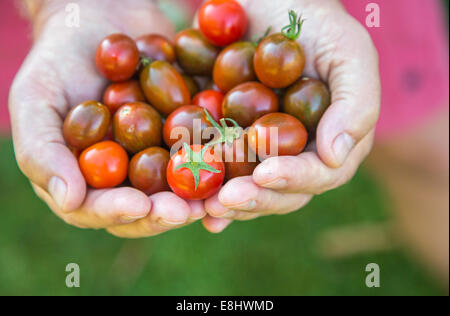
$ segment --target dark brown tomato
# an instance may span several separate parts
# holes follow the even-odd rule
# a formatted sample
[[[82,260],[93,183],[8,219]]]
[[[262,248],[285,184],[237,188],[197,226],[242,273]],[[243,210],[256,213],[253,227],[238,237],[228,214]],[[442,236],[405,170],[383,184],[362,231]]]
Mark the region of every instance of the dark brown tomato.
[[[240,177],[252,175],[254,170],[259,165],[259,160],[255,152],[249,147],[248,140],[248,135],[244,133],[240,138],[235,140],[233,144],[231,145],[224,143],[222,151],[223,159],[225,166],[225,172],[226,170],[225,178],[227,181],[237,177]]]
[[[234,119],[241,127],[246,128],[253,124],[254,121],[268,113],[277,112],[279,107],[278,98],[272,90],[257,82],[247,82],[249,83],[244,83],[236,87],[227,93],[223,102],[223,113],[224,117]]]
[[[254,44],[250,42],[237,42],[224,49],[218,56],[214,66],[213,75],[214,82],[220,90],[227,92],[242,83],[256,80],[256,75],[254,69],[253,61],[255,50],[256,49]]]
[[[84,149],[102,140],[107,134],[111,118],[109,109],[104,105],[96,101],[87,101],[76,106],[69,112],[64,121],[63,132],[66,143],[73,149]]]
[[[301,121],[305,126],[310,134],[311,135],[315,134],[315,132],[321,118],[331,103],[331,98],[330,93],[326,85],[322,82],[318,80],[310,78],[302,78],[289,88],[284,96],[283,107],[283,112],[292,115]]]
[[[140,75],[140,83],[146,97],[150,104],[158,110],[162,115],[167,116],[168,115],[178,108],[191,102],[190,93],[182,76],[173,66],[166,62],[160,61],[155,61],[143,69]]]
[[[197,82],[191,77],[187,75],[182,75],[183,78],[188,89],[190,93],[191,98],[192,98],[197,94],[200,92],[200,88]]]
[[[144,103],[138,102],[125,104],[117,111],[114,117],[113,128],[115,140],[125,148],[129,153],[136,153],[146,148],[154,146],[159,146],[161,143],[161,137],[162,123],[160,114],[150,106]]]
[[[303,71],[305,64],[305,56],[301,45],[295,41],[287,39],[282,33],[277,33],[269,36],[261,41],[256,50],[254,60],[254,66],[258,79],[265,85],[271,88],[285,88],[292,84],[299,79]]]
[[[106,78],[115,82],[124,81],[130,79],[137,70],[139,62],[139,54],[138,49],[134,40],[123,34],[113,34],[108,36],[100,42],[96,52],[95,61],[98,71]]]
[[[128,176],[130,181],[133,186],[148,195],[151,195],[159,192],[170,191],[170,188],[167,182],[166,175],[167,166],[170,159],[170,155],[168,151],[160,147],[150,147],[140,152],[133,157],[130,162]]]
[[[251,127],[248,132],[248,142],[253,151],[257,153],[259,157],[263,159],[276,156],[294,156],[300,154],[305,148],[308,138],[308,134],[303,124],[297,119],[289,114],[281,113],[270,113],[257,120]]]
[[[140,37],[136,39],[136,44],[141,55],[150,59],[154,60],[165,61],[171,63],[175,62],[176,58],[174,45],[165,37],[157,34],[148,34]]]
[[[185,73],[190,75],[207,76],[211,77],[215,61],[220,51],[220,49],[207,41],[201,33],[200,31],[193,29],[188,29],[178,33],[175,39],[175,47],[178,63]]]
[[[139,83],[136,79],[128,81],[117,83],[113,83],[109,85],[104,94],[103,98],[103,102],[110,110],[113,115],[117,110],[119,108],[126,103],[135,102],[145,102],[146,100]]]
[[[183,139],[191,145],[194,144],[204,144],[213,138],[209,136],[207,139],[203,139],[203,133],[206,128],[212,127],[205,115],[203,107],[192,105],[188,105],[180,108],[173,112],[167,119],[164,125],[163,132],[163,137],[167,146],[175,151],[177,151],[182,148],[183,143],[178,142]],[[194,129],[195,120],[197,120],[199,128]],[[180,145],[179,148],[172,148],[175,144]]]

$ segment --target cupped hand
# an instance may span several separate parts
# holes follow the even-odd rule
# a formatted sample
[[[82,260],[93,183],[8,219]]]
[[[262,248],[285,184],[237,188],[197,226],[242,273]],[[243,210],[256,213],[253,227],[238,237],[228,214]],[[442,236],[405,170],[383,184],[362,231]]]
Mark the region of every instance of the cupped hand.
[[[128,187],[103,190],[96,190],[88,188],[78,166],[77,160],[65,144],[62,132],[63,119],[71,107],[87,100],[101,100],[102,92],[107,83],[97,72],[94,62],[95,51],[100,40],[111,33],[123,32],[133,37],[148,33],[157,33],[173,38],[173,27],[157,9],[153,2],[145,0],[127,0],[118,2],[112,5],[110,1],[101,0],[97,1],[80,0],[76,1],[44,0],[34,20],[35,32],[35,43],[14,81],[10,94],[9,104],[16,157],[20,168],[30,181],[35,191],[59,217],[68,223],[83,228],[107,229],[111,233],[118,236],[132,238],[150,236],[185,225],[204,216],[203,203],[187,202],[168,192],[156,194],[150,197],[139,191]],[[80,22],[78,27],[70,27],[66,25],[67,13],[64,6],[69,2],[79,4]]]
[[[281,1],[265,0],[239,0],[245,9],[249,19],[248,39],[264,33],[266,28],[271,25],[273,32],[280,31],[282,27],[288,24],[288,10],[296,10],[305,20],[299,42],[304,49],[306,57],[304,75],[320,79],[328,84],[332,95],[332,103],[322,118],[318,126],[316,140],[301,155],[270,158],[261,163],[250,177],[237,178],[227,183],[220,192],[205,202],[205,209],[209,215],[202,220],[204,225],[210,232],[220,232],[233,220],[248,220],[271,214],[284,214],[295,211],[307,204],[312,197],[342,185],[352,178],[359,166],[368,154],[372,146],[375,125],[378,119],[380,102],[380,88],[377,52],[366,30],[346,12],[338,0],[285,0]]]

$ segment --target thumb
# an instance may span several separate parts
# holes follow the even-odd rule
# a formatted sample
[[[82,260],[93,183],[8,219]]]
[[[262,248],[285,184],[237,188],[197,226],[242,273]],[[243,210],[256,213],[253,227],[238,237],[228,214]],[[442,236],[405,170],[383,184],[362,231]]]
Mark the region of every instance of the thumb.
[[[86,183],[79,169],[77,160],[65,144],[62,132],[63,118],[69,107],[66,100],[59,92],[64,90],[53,87],[52,83],[46,82],[46,86],[39,84],[31,84],[32,78],[26,76],[27,80],[21,80],[19,75],[10,91],[9,105],[15,153],[19,167],[29,180],[48,192],[63,212],[70,212],[80,207],[86,195]]]

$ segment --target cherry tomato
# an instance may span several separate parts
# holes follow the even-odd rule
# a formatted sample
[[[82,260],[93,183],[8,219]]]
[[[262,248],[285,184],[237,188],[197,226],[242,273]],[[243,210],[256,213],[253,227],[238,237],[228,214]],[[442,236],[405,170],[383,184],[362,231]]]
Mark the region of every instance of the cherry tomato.
[[[211,148],[206,148],[200,145],[194,145],[185,147],[172,157],[167,168],[167,180],[173,192],[183,199],[192,200],[203,200],[208,198],[215,194],[220,188],[224,180],[225,172],[225,167],[223,162],[219,159],[211,159],[214,155]],[[203,150],[206,155],[201,155]],[[194,175],[198,178],[196,182]],[[206,159],[207,155],[210,158]]]
[[[253,172],[259,163],[258,157],[254,151],[249,147],[248,142],[248,136],[245,132],[239,139],[237,139],[231,144],[224,143],[222,151],[223,156],[223,160],[225,164],[225,171],[226,169],[225,178],[226,180],[230,180],[237,177],[249,176],[253,174]]]
[[[138,49],[134,41],[129,37],[123,34],[112,34],[102,40],[97,49],[95,62],[98,70],[103,76],[112,81],[124,81],[130,79],[136,71],[139,63],[139,54]]]
[[[283,112],[287,113],[294,116],[304,124],[310,134],[314,134],[321,118],[331,103],[331,98],[330,93],[326,85],[322,82],[318,80],[310,78],[302,78],[289,88],[285,94],[283,104]]]
[[[76,106],[69,112],[64,121],[63,132],[66,143],[73,148],[82,149],[86,148],[102,140],[106,136],[110,122],[110,112],[106,106],[96,101],[87,101]]]
[[[154,107],[161,113],[166,116],[168,115],[179,107],[188,104],[190,104],[191,100],[190,94],[183,78],[173,66],[166,62],[160,61],[155,61],[143,69],[140,75],[140,83],[146,97],[150,104]]]
[[[207,109],[214,119],[215,121],[219,121],[223,117],[222,110],[222,104],[224,97],[223,93],[212,90],[205,90],[196,95],[193,100],[192,103],[205,109]]]
[[[200,88],[197,82],[191,77],[187,75],[182,75],[183,78],[188,89],[190,93],[191,98],[193,98],[200,90]]]
[[[125,148],[129,153],[136,153],[146,148],[153,146],[159,146],[161,143],[161,136],[162,122],[160,114],[150,106],[144,103],[138,102],[125,104],[117,111],[114,117],[113,124],[113,128],[115,140]]]
[[[255,44],[250,42],[237,42],[227,47],[221,52],[216,61],[214,66],[213,75],[214,82],[221,91],[227,92],[242,83],[256,80],[256,75],[254,69],[253,61],[255,50]]]
[[[225,117],[233,119],[243,128],[249,127],[257,119],[268,113],[277,112],[279,107],[278,99],[274,92],[260,83],[254,82],[247,82],[249,83],[244,83],[236,87],[227,93],[223,102],[223,113]]]
[[[207,39],[216,45],[221,46],[226,46],[241,39],[245,35],[248,23],[246,14],[242,6],[236,0],[209,0],[202,5],[199,11],[198,18],[200,29]]]
[[[171,63],[175,62],[176,57],[174,45],[165,37],[157,34],[148,34],[138,37],[136,40],[136,44],[141,55],[152,60],[167,61],[165,62]]]
[[[131,183],[134,187],[142,191],[148,195],[151,195],[156,193],[170,190],[167,182],[166,175],[167,166],[170,159],[170,155],[168,151],[159,147],[150,147],[140,152],[133,157],[130,162],[128,175]]]
[[[115,187],[125,181],[127,176],[128,164],[128,156],[125,150],[117,143],[110,141],[103,141],[88,148],[83,151],[79,159],[80,169],[87,183],[92,187],[99,189]]]
[[[300,154],[304,149],[306,145],[308,137],[308,133],[302,123],[294,117],[288,114],[282,113],[270,113],[255,121],[248,131],[248,142],[253,151],[257,153],[259,157],[266,158],[276,156],[287,156]],[[277,130],[277,135],[273,132]]]
[[[219,53],[219,48],[209,43],[199,31],[194,29],[187,29],[178,33],[175,39],[175,46],[178,64],[183,69],[186,74],[202,76],[211,76],[216,58]]]
[[[163,128],[163,137],[166,145],[170,148],[176,144],[182,145],[185,142],[189,142],[189,144],[196,144],[205,143],[213,137],[207,139],[203,139],[203,134],[205,129],[212,126],[205,116],[204,110],[202,107],[193,105],[188,105],[180,108],[173,112],[167,119]],[[195,120],[198,120],[199,126],[200,129],[194,129]],[[180,148],[176,148],[173,150],[177,150]]]
[[[117,110],[120,107],[126,103],[135,102],[145,102],[146,100],[139,83],[137,80],[124,81],[126,82],[114,83],[109,85],[104,94],[103,99],[103,103],[108,106],[108,107],[113,115]]]
[[[289,40],[283,35],[279,33],[277,34],[273,34],[262,40],[255,52],[254,66],[258,79],[265,85],[272,88],[284,88],[294,83],[301,75],[303,71],[305,63],[305,56],[302,48],[297,42]]]

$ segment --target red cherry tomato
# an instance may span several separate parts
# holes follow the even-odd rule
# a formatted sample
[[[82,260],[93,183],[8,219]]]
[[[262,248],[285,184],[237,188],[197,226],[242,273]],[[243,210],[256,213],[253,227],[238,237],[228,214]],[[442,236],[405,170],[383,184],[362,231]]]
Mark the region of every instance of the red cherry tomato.
[[[128,156],[125,150],[117,143],[110,141],[103,141],[92,146],[84,150],[79,158],[80,169],[86,181],[90,186],[98,189],[114,187],[122,183],[126,179],[128,170]]]
[[[193,104],[201,107],[209,111],[212,116],[217,123],[223,117],[222,108],[222,103],[224,98],[224,94],[220,92],[213,90],[207,90],[202,92],[201,92],[195,96],[193,100]]]
[[[225,168],[224,164],[218,156],[213,153],[212,149],[199,145],[186,146],[171,158],[167,170],[167,178],[169,185],[175,194],[184,199],[191,200],[203,200],[208,198],[215,194],[220,188],[224,180],[225,172]],[[201,154],[203,150],[204,155]]]
[[[242,6],[236,0],[209,0],[203,4],[199,11],[198,20],[200,29],[206,38],[214,44],[220,46],[226,46],[241,39],[245,34],[248,22],[246,14]]]
[[[111,84],[106,90],[103,97],[103,102],[110,110],[112,115],[116,112],[118,108],[127,103],[136,102],[144,102],[146,101],[142,90],[140,84],[137,80],[124,81],[126,82],[115,83]]]
[[[115,82],[128,80],[133,76],[137,69],[139,62],[139,51],[134,41],[129,37],[123,34],[112,34],[102,40],[97,49],[95,62],[98,70],[105,77],[110,80]]]
[[[284,113],[270,113],[258,119],[250,128],[248,132],[248,142],[253,151],[258,154],[259,157],[266,158],[276,156],[292,156],[300,154],[305,147],[308,139],[308,134],[305,127],[299,120],[292,116]],[[277,134],[272,132],[276,130]]]

